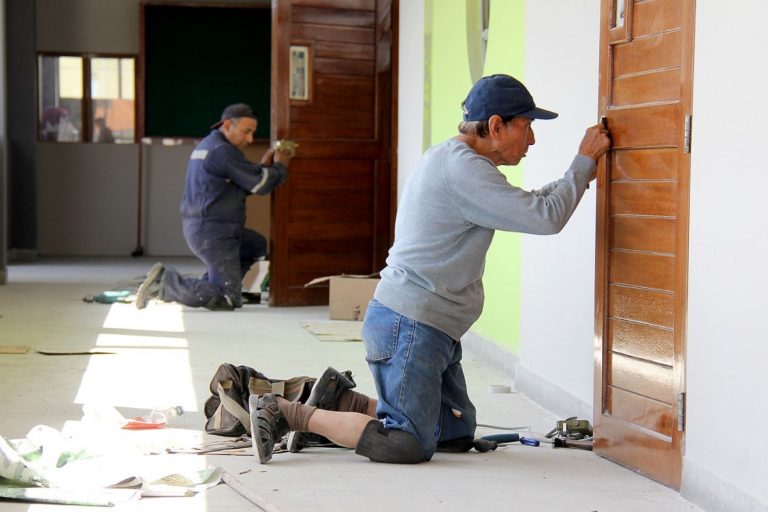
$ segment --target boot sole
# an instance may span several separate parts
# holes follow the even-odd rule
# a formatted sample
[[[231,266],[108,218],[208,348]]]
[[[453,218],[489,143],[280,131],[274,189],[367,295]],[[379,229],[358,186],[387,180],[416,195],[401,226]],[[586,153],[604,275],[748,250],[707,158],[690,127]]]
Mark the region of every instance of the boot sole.
[[[135,302],[135,306],[139,309],[144,309],[149,301],[147,297],[149,293],[151,285],[155,282],[164,269],[163,265],[160,263],[155,263],[148,272],[147,276],[138,289]]]
[[[249,397],[249,411],[252,447],[253,454],[259,459],[260,464],[264,464],[270,460],[272,456],[272,451],[267,448],[260,440],[260,433],[258,418],[258,406],[259,396],[255,394],[251,394]]]

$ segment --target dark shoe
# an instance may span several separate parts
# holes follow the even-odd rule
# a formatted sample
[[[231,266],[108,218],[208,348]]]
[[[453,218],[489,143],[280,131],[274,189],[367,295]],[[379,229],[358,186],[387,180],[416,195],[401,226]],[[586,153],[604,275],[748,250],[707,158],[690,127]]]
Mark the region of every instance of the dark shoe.
[[[164,273],[164,266],[160,263],[156,263],[149,270],[145,279],[139,287],[137,293],[135,303],[136,308],[140,309],[144,309],[149,301],[150,300],[161,296],[162,286],[162,277]]]
[[[255,292],[257,293],[251,292],[242,292],[242,301],[244,305],[259,304],[261,303],[261,293]]]
[[[314,384],[305,405],[312,406],[325,410],[337,410],[340,395],[346,390],[356,387],[351,371],[340,372],[329,366]],[[301,451],[304,447],[315,446],[336,446],[325,437],[316,434],[296,432],[292,432],[288,435],[287,446],[288,451],[294,453]]]
[[[207,309],[213,311],[232,311],[235,309],[235,305],[232,299],[227,295],[214,297],[203,306]]]
[[[305,404],[309,406],[315,406],[321,409],[334,411],[337,410],[339,397],[345,390],[355,388],[356,384],[352,378],[352,374],[350,370],[340,372],[329,366],[315,382],[310,394]]]
[[[251,436],[254,455],[258,456],[260,463],[264,464],[271,459],[274,447],[289,430],[288,424],[277,405],[277,394],[267,394],[259,398],[256,394],[249,397],[251,428]]]

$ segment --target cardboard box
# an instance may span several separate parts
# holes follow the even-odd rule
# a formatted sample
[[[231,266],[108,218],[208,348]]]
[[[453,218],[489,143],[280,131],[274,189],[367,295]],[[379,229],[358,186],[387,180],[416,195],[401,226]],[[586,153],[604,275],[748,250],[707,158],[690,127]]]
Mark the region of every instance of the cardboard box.
[[[362,321],[366,312],[368,303],[372,298],[376,287],[379,281],[378,274],[366,275],[343,275],[321,277],[314,279],[305,285],[306,287],[329,282],[329,318],[333,320],[347,320]]]

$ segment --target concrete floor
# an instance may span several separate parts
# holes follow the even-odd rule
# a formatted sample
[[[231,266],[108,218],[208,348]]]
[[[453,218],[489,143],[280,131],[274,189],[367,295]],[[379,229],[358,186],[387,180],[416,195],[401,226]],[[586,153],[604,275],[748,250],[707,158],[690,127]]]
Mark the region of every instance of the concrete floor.
[[[60,430],[80,423],[83,403],[108,402],[129,418],[157,406],[183,405],[187,411],[170,429],[142,432],[119,431],[110,446],[137,447],[144,452],[187,447],[224,439],[203,434],[204,417],[201,411],[212,375],[221,362],[249,365],[274,378],[318,374],[328,365],[352,370],[360,391],[370,395],[374,391],[359,342],[321,342],[301,326],[304,321],[327,321],[327,307],[281,308],[254,305],[235,312],[213,312],[183,308],[173,304],[152,304],[142,312],[127,304],[108,305],[83,303],[82,296],[133,283],[156,261],[148,258],[118,259],[57,259],[9,266],[9,284],[0,287],[0,345],[27,345],[31,352],[22,355],[0,354],[0,435],[7,439],[23,438],[32,427],[43,424]],[[315,448],[298,454],[278,453],[268,465],[259,465],[251,455],[157,455],[141,457],[149,472],[168,467],[179,470],[216,465],[235,477],[264,502],[261,509],[223,484],[188,498],[147,498],[116,507],[120,510],[216,512],[249,510],[290,511],[494,511],[671,512],[700,510],[666,487],[586,451],[509,445],[490,453],[437,454],[430,463],[411,466],[375,464],[344,449]],[[533,433],[546,433],[558,419],[517,393],[490,393],[490,384],[514,384],[472,353],[465,350],[464,367],[481,423],[511,427],[529,425]],[[95,510],[83,507],[0,502],[0,511]],[[124,458],[105,456],[103,473],[140,471]],[[38,354],[36,350],[83,351],[96,348],[115,354],[54,356]],[[202,269],[193,259],[164,260],[185,271],[198,272]],[[479,436],[499,431],[479,428]]]

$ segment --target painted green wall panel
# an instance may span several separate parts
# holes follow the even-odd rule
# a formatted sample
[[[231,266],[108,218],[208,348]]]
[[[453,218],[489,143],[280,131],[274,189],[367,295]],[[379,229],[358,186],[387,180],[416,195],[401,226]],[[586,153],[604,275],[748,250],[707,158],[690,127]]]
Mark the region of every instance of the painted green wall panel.
[[[430,134],[431,140],[424,143],[431,146],[457,134],[457,127],[461,119],[461,104],[471,86],[471,82],[467,57],[466,26],[466,0],[437,0],[432,2],[431,59],[430,95],[431,99],[431,119]]]
[[[425,148],[457,134],[457,126],[461,119],[460,103],[465,97],[472,83],[470,68],[482,69],[482,75],[501,73],[510,74],[522,80],[524,61],[524,14],[525,0],[508,0],[491,2],[485,65],[479,65],[477,59],[482,59],[477,38],[480,0],[425,0],[425,117],[424,140]],[[520,235],[513,233],[497,232],[487,257],[484,281],[486,300],[483,314],[472,329],[479,334],[495,341],[517,352],[519,347],[520,275]],[[512,184],[521,184],[522,167],[501,169]],[[471,67],[470,58],[476,59]]]
[[[521,252],[520,234],[497,231],[487,256],[485,274],[483,279],[486,298],[483,314],[473,327],[473,331],[506,346],[515,352],[519,351]],[[509,74],[523,81],[524,57],[524,34],[525,0],[506,0],[491,3],[486,58],[483,75],[500,73]],[[511,183],[519,186],[522,182],[523,168],[521,164],[515,167],[499,167]]]

